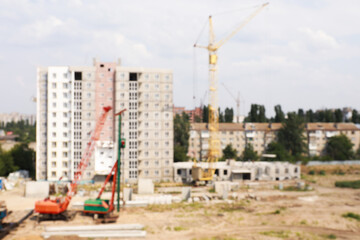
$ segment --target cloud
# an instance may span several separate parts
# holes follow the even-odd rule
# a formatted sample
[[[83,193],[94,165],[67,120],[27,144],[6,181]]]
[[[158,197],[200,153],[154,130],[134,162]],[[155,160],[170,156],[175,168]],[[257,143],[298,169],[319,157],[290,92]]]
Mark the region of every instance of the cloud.
[[[322,49],[329,48],[337,48],[339,45],[335,38],[332,36],[326,33],[322,30],[313,30],[310,28],[302,28],[298,30],[305,35],[308,39],[312,45]]]
[[[301,66],[299,63],[291,61],[285,56],[263,56],[259,59],[255,60],[254,59],[246,61],[242,61],[233,63],[234,66],[242,67],[245,69],[253,71],[254,70],[259,70],[257,71],[266,70],[278,70],[288,68],[297,68]]]
[[[16,76],[15,79],[19,86],[23,88],[26,88],[26,85],[23,79],[24,78],[20,76]]]

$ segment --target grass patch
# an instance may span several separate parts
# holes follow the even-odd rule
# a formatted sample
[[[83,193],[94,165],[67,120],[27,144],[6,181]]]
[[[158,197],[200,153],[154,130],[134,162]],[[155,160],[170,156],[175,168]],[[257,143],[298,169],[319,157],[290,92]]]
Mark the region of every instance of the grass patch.
[[[337,239],[336,235],[332,234],[327,234],[329,235],[321,235],[323,238],[328,239]]]
[[[291,232],[287,231],[267,231],[265,232],[261,232],[262,235],[273,237],[282,238],[289,238],[289,233]]]
[[[355,219],[355,220],[360,221],[360,215],[355,213],[349,212],[348,213],[341,215],[346,218],[350,218]]]
[[[299,222],[301,223],[299,224],[303,225],[307,225],[307,221],[305,220],[303,220]]]
[[[211,188],[210,190],[209,188],[209,193],[215,193],[215,188]]]
[[[162,205],[158,204],[156,204],[149,205],[144,209],[152,212],[164,212],[168,211],[179,210],[181,209],[185,211],[185,212],[189,212],[199,210],[205,207],[203,203],[196,202],[194,203],[189,203],[191,204],[183,203],[176,203]]]
[[[297,186],[290,186],[284,187],[282,191],[300,191],[298,192],[311,191],[307,188],[310,186],[306,185],[302,188],[298,188]]]
[[[357,181],[337,181],[335,182],[335,186],[341,188],[347,188],[360,189],[360,180],[355,180]]]
[[[217,204],[217,208],[218,206],[222,211],[227,212],[232,212],[241,211],[245,210],[245,204],[242,202],[234,202],[236,203],[221,204]]]
[[[180,226],[175,226],[174,229],[174,231],[182,231],[187,230],[187,228]]]

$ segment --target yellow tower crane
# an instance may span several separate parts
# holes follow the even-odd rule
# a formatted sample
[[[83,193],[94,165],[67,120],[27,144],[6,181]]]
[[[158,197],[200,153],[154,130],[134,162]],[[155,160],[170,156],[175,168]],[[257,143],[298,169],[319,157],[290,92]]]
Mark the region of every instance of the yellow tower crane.
[[[215,172],[214,163],[217,162],[221,154],[221,148],[219,136],[219,124],[218,101],[218,95],[217,88],[218,84],[217,73],[217,50],[222,46],[230,39],[270,3],[266,3],[255,9],[257,10],[253,13],[232,32],[228,36],[217,42],[215,42],[215,35],[213,29],[212,17],[209,15],[209,42],[208,46],[202,46],[195,44],[194,47],[203,48],[208,50],[209,54],[209,122],[208,126],[209,132],[209,143],[208,160],[207,158],[208,166],[207,170],[202,168],[201,166],[197,166],[195,162],[192,168],[192,177],[194,182],[201,181],[212,181]]]

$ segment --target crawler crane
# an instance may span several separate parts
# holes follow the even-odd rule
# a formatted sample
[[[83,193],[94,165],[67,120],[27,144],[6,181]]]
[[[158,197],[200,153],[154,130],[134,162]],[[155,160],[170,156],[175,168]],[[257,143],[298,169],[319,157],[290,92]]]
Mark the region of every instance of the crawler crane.
[[[82,158],[74,174],[74,178],[70,185],[70,187],[65,197],[57,197],[53,199],[49,197],[43,200],[36,201],[34,211],[45,217],[45,218],[56,219],[61,218],[66,219],[70,218],[66,211],[70,202],[72,198],[76,193],[77,185],[81,178],[83,173],[87,166],[90,159],[95,148],[96,141],[99,140],[100,134],[103,128],[106,119],[109,112],[112,108],[109,106],[103,108],[103,112],[96,124],[95,128],[93,132],[90,140],[87,145],[87,147],[83,154]]]

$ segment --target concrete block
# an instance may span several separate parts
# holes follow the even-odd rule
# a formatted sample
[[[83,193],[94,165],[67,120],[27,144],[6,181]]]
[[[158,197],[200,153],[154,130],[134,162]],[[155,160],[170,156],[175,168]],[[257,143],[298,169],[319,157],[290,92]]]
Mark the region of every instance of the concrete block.
[[[203,197],[205,202],[209,202],[210,200],[208,196],[204,194],[204,195],[201,196]]]
[[[187,201],[191,196],[191,187],[183,187],[182,190],[182,200],[183,200]]]
[[[133,190],[132,188],[124,188],[123,194],[124,192],[123,200],[126,201],[130,201],[132,200],[132,196]]]
[[[138,181],[138,194],[154,194],[154,185],[151,179],[146,179],[140,178]]]
[[[200,198],[198,197],[194,197],[193,200],[193,202],[200,202]]]
[[[25,197],[34,198],[45,198],[49,196],[49,182],[45,182],[27,181],[25,185]]]
[[[297,182],[297,188],[300,189],[304,189],[305,187],[305,183],[300,181],[301,182]]]
[[[222,197],[224,200],[228,199],[229,187],[228,189],[229,186],[228,185],[224,185],[223,192],[222,193]]]
[[[172,202],[177,203],[179,203],[183,200],[179,197],[175,196],[173,197],[172,198]]]

